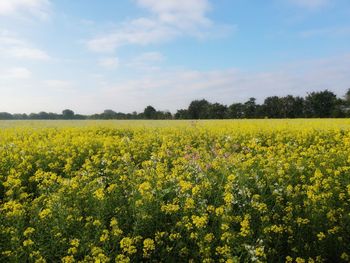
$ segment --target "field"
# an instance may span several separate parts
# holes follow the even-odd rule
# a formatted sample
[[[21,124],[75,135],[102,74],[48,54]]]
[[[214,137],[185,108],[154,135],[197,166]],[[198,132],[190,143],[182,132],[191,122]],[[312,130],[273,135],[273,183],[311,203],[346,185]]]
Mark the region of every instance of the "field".
[[[114,121],[96,122],[86,121],[0,122],[0,262],[251,262],[350,262],[350,119],[325,120],[251,120],[229,121]]]

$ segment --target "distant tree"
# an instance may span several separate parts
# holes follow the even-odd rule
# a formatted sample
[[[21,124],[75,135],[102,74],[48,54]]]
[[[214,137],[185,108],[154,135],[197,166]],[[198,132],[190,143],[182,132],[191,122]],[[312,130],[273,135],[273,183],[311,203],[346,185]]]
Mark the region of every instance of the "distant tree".
[[[344,97],[346,104],[350,106],[350,88],[349,88],[346,93]]]
[[[42,120],[46,120],[49,119],[49,114],[46,112],[42,111],[37,114],[38,119]]]
[[[168,111],[157,111],[156,114],[156,119],[172,119],[172,114]]]
[[[326,90],[325,91],[308,93],[308,95],[305,99],[305,106],[306,116],[309,117],[323,118],[332,117],[332,113],[336,110],[337,101],[337,97],[336,96],[333,92]]]
[[[28,120],[29,119],[33,120],[38,119],[38,114],[34,113],[30,113],[28,116]]]
[[[74,117],[74,119],[81,120],[87,119],[87,116],[79,114],[75,114]]]
[[[348,112],[349,108],[344,100],[337,98],[335,104],[335,106],[332,112],[330,117],[339,118],[343,118],[348,116]]]
[[[295,97],[291,95],[288,95],[288,96],[281,98],[281,117],[286,118],[300,118],[304,117],[304,99],[300,97]]]
[[[227,114],[227,106],[223,105],[219,103],[215,103],[210,105],[209,104],[208,111],[208,117],[211,119],[222,119],[226,118]]]
[[[58,114],[50,112],[49,114],[48,112],[47,118],[51,120],[61,119],[60,118],[60,116]]]
[[[258,108],[256,103],[256,99],[252,97],[248,101],[244,103],[244,117],[247,118],[253,118],[257,117],[257,110]]]
[[[282,116],[282,101],[279,97],[275,96],[271,96],[273,97],[268,97],[264,100],[264,104],[262,106],[263,115],[270,118],[281,118]]]
[[[341,106],[340,106],[343,112],[345,117],[350,117],[350,88],[349,88],[344,96],[344,99]]]
[[[13,115],[9,113],[5,112],[0,112],[0,120],[9,120],[13,119]]]
[[[208,112],[210,104],[209,102],[204,99],[200,100],[195,100],[191,102],[188,108],[188,115],[189,119],[207,119],[208,117]]]
[[[62,111],[62,115],[63,119],[74,119],[74,113],[73,111],[69,109],[66,109]]]
[[[101,118],[104,119],[116,119],[117,117],[117,113],[115,111],[108,109],[107,110],[103,110],[105,111],[103,112]]]
[[[175,119],[188,119],[189,117],[188,110],[184,109],[180,109],[179,111],[178,109],[174,116]]]
[[[28,119],[28,118],[27,114],[23,113],[24,114],[13,114],[12,117],[13,115],[13,119],[18,120],[23,120]]]
[[[233,103],[233,104],[229,106],[227,112],[228,118],[237,119],[243,118],[244,116],[244,105],[241,103]]]
[[[149,105],[150,106],[147,106],[144,110],[144,118],[147,119],[155,119],[156,117],[157,112],[155,108]]]

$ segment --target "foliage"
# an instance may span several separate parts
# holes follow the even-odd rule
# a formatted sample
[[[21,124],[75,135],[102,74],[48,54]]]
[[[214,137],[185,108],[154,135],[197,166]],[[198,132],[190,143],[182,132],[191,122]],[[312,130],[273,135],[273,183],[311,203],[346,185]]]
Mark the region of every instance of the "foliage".
[[[291,121],[269,120],[241,121],[174,122],[138,122],[106,122],[78,127],[43,127],[43,121],[34,128],[24,127],[4,128],[0,130],[0,258],[2,262],[166,262],[347,262],[350,256],[350,120],[297,120]],[[69,125],[82,125],[77,121]]]
[[[282,97],[275,96],[267,97],[261,105],[256,103],[256,99],[252,97],[247,101],[243,103],[234,103],[228,106],[218,103],[211,103],[204,99],[200,100],[193,100],[187,109],[180,109],[173,115],[168,111],[160,111],[149,105],[140,113],[135,112],[129,113],[116,112],[109,109],[100,114],[86,115],[75,114],[72,110],[66,109],[60,114],[43,112],[27,114],[12,114],[5,112],[0,112],[0,120],[56,120],[60,119],[69,120],[80,120],[84,119],[109,120],[115,119],[119,120],[152,119],[156,120],[171,119],[237,119],[248,118],[246,119],[261,118],[337,118],[350,117],[350,88],[343,98],[337,98],[335,94],[327,90],[319,92],[312,92],[305,98],[289,95]]]

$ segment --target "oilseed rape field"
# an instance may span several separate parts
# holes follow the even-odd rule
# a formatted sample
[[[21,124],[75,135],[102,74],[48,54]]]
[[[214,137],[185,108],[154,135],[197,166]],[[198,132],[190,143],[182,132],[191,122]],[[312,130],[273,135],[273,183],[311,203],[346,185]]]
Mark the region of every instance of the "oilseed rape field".
[[[172,121],[117,121],[95,122],[88,121],[64,122],[0,122],[0,262],[298,262],[350,262],[350,119],[324,120],[310,120]]]

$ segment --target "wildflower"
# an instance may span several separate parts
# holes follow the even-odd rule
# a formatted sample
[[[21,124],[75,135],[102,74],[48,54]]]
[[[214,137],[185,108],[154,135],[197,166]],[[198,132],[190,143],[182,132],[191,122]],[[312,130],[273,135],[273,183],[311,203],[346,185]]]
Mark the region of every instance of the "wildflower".
[[[131,255],[136,253],[137,251],[137,250],[134,244],[133,245],[133,241],[132,239],[128,237],[124,237],[120,242],[120,246],[123,251],[123,252],[127,253]]]
[[[184,209],[187,210],[193,209],[195,207],[195,203],[193,199],[191,198],[187,198],[185,202]]]
[[[170,214],[176,212],[180,209],[180,206],[176,204],[168,204],[166,205],[162,205],[161,210],[167,214]]]
[[[240,223],[241,225],[240,235],[244,237],[248,236],[250,232],[250,217],[249,215],[245,215],[243,221]]]
[[[295,260],[296,263],[305,263],[305,260],[303,258],[297,257]]]
[[[203,228],[207,223],[208,218],[207,217],[206,215],[202,216],[192,216],[192,221],[194,225],[198,228]]]
[[[104,191],[102,188],[98,188],[100,189],[97,189],[94,193],[95,198],[99,200],[103,200],[105,196]]]
[[[39,214],[39,218],[41,219],[50,218],[52,214],[52,213],[51,209],[47,208],[48,209],[43,209]]]
[[[151,185],[150,183],[146,181],[139,185],[139,190],[142,195],[144,194],[151,189]]]
[[[68,256],[66,256],[61,259],[61,262],[64,263],[71,263],[75,262],[74,256],[72,255]]]
[[[100,237],[100,241],[103,242],[107,241],[109,238],[109,234],[108,230],[105,229]]]
[[[323,232],[319,232],[321,233],[317,234],[317,236],[320,241],[326,238],[326,236]]]
[[[24,247],[29,246],[30,246],[34,244],[34,242],[30,239],[25,240],[23,242],[23,246],[26,246]]]
[[[121,254],[117,255],[117,256],[115,260],[116,263],[129,263],[131,262],[129,257],[126,256],[122,254]]]
[[[148,257],[149,257],[151,252],[155,250],[155,244],[153,240],[149,238],[148,238],[143,241],[143,256],[147,258]]]
[[[30,227],[26,228],[26,229],[23,233],[24,236],[27,237],[33,233],[34,231],[35,233],[35,229],[31,227]]]

